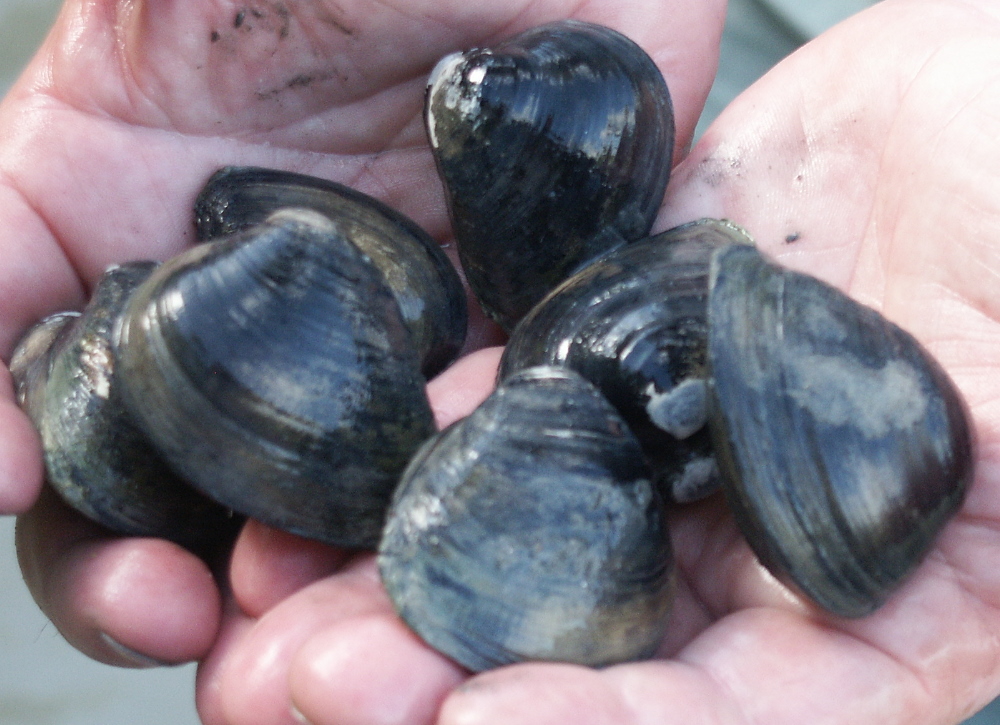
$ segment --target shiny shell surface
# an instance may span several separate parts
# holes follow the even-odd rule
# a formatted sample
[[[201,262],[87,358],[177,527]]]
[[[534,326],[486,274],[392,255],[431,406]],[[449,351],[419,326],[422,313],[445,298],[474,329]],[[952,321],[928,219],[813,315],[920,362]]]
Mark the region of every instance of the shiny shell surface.
[[[592,386],[570,370],[534,367],[505,380],[480,408],[429,441],[409,466],[395,498],[379,553],[379,567],[387,590],[402,618],[432,646],[470,669],[481,670],[523,660],[556,660],[598,666],[651,655],[663,637],[672,599],[673,563],[662,508],[637,442],[616,412]]]
[[[715,254],[709,310],[709,365],[713,394],[712,433],[728,499],[744,534],[763,563],[781,579],[791,583],[824,608],[841,616],[860,616],[875,610],[919,563],[947,520],[959,508],[972,477],[972,434],[963,400],[943,370],[913,337],[875,312],[819,280],[778,267],[749,247],[731,247]]]
[[[734,243],[751,243],[738,227],[718,220],[701,220],[609,251],[562,283],[519,322],[505,348],[499,374],[500,380],[525,367],[544,364],[569,367],[598,387],[623,416],[641,441],[665,497],[684,503],[718,490],[718,477],[707,426],[706,353],[709,260],[716,249]]]
[[[435,431],[418,358],[393,296],[376,268],[327,217],[305,209],[289,209],[238,235],[196,247],[161,266],[133,296],[121,326],[121,367],[127,402],[164,457],[196,487],[227,506],[277,528],[337,545],[375,547],[393,488],[409,457]]]
[[[508,330],[542,297],[579,266],[612,246],[646,236],[659,208],[670,171],[674,129],[668,88],[654,62],[636,44],[611,29],[575,21],[565,21],[534,28],[494,48],[477,49],[444,58],[431,75],[425,114],[431,145],[445,187],[459,254],[470,285],[487,314]]]

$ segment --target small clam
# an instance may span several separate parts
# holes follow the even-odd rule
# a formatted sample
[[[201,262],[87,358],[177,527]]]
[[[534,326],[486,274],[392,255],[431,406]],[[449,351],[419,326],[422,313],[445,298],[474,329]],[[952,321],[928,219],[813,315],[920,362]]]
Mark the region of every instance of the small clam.
[[[751,242],[735,225],[716,220],[702,220],[611,250],[563,282],[519,322],[505,349],[498,377],[502,379],[523,368],[544,364],[570,367],[599,388],[625,418],[642,443],[666,498],[683,503],[704,496],[718,489],[718,478],[707,427],[706,352],[708,275],[710,255],[723,245]]]
[[[164,457],[192,484],[225,505],[277,528],[337,545],[375,547],[393,488],[408,458],[435,430],[417,354],[394,297],[376,266],[329,217],[304,209],[287,209],[232,237],[199,246],[162,265],[133,295],[121,324],[120,368],[128,405]]]
[[[307,175],[254,167],[226,167],[215,173],[206,184],[196,201],[195,218],[199,239],[206,240],[226,236],[263,221],[274,212],[287,207],[307,208],[328,216],[381,271],[395,297],[404,321],[411,333],[420,356],[425,377],[433,377],[452,361],[463,344],[467,325],[466,296],[457,272],[438,244],[410,219],[375,199],[341,184]]]
[[[120,377],[114,350],[113,329],[134,288],[150,275],[156,264],[148,262],[126,264],[110,268],[102,278],[83,314],[61,313],[45,319],[29,332],[13,355],[11,366],[19,401],[38,429],[42,442],[47,479],[64,500],[90,518],[123,535],[163,537],[194,548],[233,533],[239,520],[179,479],[158,456],[125,409],[120,390]]]
[[[712,436],[727,496],[741,529],[762,562],[780,578],[791,583],[829,611],[842,616],[860,616],[875,610],[919,563],[950,516],[959,508],[972,477],[972,434],[963,400],[946,374],[913,337],[875,312],[812,277],[789,271],[766,260],[753,247],[735,246],[716,252],[712,264],[709,315],[708,361],[712,394]]]
[[[596,389],[570,370],[542,367],[525,370],[507,379],[477,410],[428,442],[411,462],[396,493],[379,552],[379,568],[387,590],[402,618],[429,644],[473,671],[525,660],[555,660],[597,666],[650,656],[662,640],[671,605],[674,566],[662,508],[637,442],[621,418]]]
[[[612,246],[646,236],[658,210],[669,175],[674,134],[672,109],[667,87],[654,62],[636,44],[611,29],[576,21],[561,21],[530,30],[492,49],[477,49],[443,58],[430,76],[425,115],[432,149],[445,186],[460,257],[470,285],[487,314],[508,330],[548,291],[582,264]]]

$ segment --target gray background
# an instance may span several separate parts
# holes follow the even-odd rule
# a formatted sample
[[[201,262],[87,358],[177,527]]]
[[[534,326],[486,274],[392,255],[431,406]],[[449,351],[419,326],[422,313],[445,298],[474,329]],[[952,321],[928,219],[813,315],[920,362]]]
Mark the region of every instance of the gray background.
[[[14,519],[0,518],[0,635],[0,725],[199,725],[193,702],[193,665],[178,668],[136,671],[113,668],[93,662],[69,647],[35,606],[20,577],[13,549]],[[795,47],[839,20],[869,5],[868,0],[731,0],[718,76],[699,129],[703,129],[729,100]],[[0,94],[5,93],[44,35],[60,3],[50,0],[0,0]],[[1000,700],[969,721],[965,725],[1000,725]]]

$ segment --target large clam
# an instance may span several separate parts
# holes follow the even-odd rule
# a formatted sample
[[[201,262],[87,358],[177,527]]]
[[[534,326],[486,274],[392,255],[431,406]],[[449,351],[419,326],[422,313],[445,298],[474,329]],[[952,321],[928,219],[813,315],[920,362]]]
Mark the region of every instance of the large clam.
[[[646,236],[658,210],[669,175],[674,132],[668,88],[654,62],[635,43],[611,29],[575,21],[561,21],[530,30],[491,49],[477,49],[444,57],[430,76],[425,115],[432,149],[445,186],[459,254],[471,287],[487,314],[509,330],[539,299],[577,267],[612,246]]]
[[[637,442],[621,418],[594,387],[569,370],[543,367],[525,370],[503,382],[481,407],[428,442],[410,464],[397,492],[379,552],[379,567],[387,590],[403,619],[427,642],[470,669],[479,670],[528,659],[555,660],[598,666],[652,655],[664,635],[671,604],[673,565],[661,504]]]
[[[232,534],[238,519],[179,479],[156,452],[126,410],[120,391],[120,375],[115,354],[114,327],[133,290],[154,271],[155,262],[136,262],[113,267],[104,274],[83,314],[63,312],[43,320],[25,336],[12,357],[11,368],[20,405],[26,410],[40,434],[48,482],[73,507],[116,532],[129,535],[163,537],[194,548]]]
[[[331,218],[306,209],[288,209],[274,213],[265,222],[223,240],[199,246],[163,264],[133,295],[120,325],[120,366],[126,400],[145,431],[171,465],[196,487],[227,506],[276,527],[338,545],[374,547],[380,535],[384,513],[396,481],[411,454],[434,430],[418,354],[394,296],[379,270]]]
[[[715,253],[712,259],[708,347],[712,436],[730,505],[746,537],[764,565],[830,611],[843,616],[860,616],[875,610],[919,563],[948,519],[961,504],[973,474],[973,437],[964,400],[941,367],[913,337],[877,313],[817,279],[779,267],[748,246],[732,246]]]

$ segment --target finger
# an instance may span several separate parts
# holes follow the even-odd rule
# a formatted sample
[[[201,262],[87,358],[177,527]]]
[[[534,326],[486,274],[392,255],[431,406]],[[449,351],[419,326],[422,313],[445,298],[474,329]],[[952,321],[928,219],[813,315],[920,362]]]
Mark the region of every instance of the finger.
[[[41,489],[43,478],[43,464],[39,437],[29,418],[14,404],[11,379],[7,367],[0,365],[0,461],[0,514],[6,515],[24,513],[32,506]]]
[[[249,519],[237,539],[230,563],[230,581],[235,599],[242,611],[251,617],[259,617],[280,602],[304,587],[335,572],[350,556],[351,552],[287,533]]]
[[[288,673],[295,654],[314,635],[332,625],[353,618],[389,612],[391,608],[379,582],[373,559],[369,556],[356,561],[342,572],[304,588],[269,611],[249,627],[240,626],[239,634],[222,643],[212,654],[211,667],[207,667],[201,681],[212,686],[200,705],[207,711],[221,713],[222,721],[230,725],[296,725],[291,708]],[[379,653],[380,658],[392,653]]]
[[[491,347],[474,352],[460,359],[433,380],[428,383],[427,392],[438,429],[442,429],[471,413],[493,390],[502,349],[498,347]]]
[[[194,555],[169,542],[156,539],[115,538],[66,507],[46,488],[35,507],[17,521],[16,540],[19,560],[26,583],[37,603],[71,645],[98,661],[126,667],[144,667],[159,664],[175,664],[201,658],[208,652],[219,626],[220,595],[207,565]]]
[[[467,676],[458,666],[432,650],[420,640],[397,618],[386,612],[342,621],[318,633],[307,642],[294,658],[289,675],[292,700],[297,711],[312,725],[425,725],[434,722],[441,700]]]

